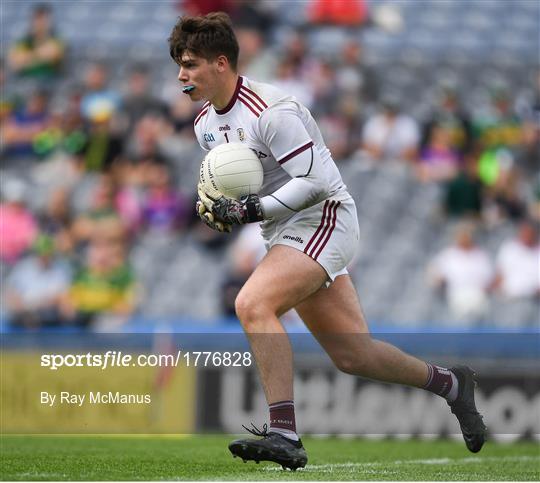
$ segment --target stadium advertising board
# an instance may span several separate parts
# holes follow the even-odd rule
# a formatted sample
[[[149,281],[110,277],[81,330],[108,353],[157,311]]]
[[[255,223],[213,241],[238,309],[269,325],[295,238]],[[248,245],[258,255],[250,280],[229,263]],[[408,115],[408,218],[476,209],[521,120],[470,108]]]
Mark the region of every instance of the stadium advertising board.
[[[353,435],[375,437],[396,436],[402,438],[421,436],[426,438],[449,437],[462,438],[457,422],[448,409],[444,400],[424,391],[372,382],[352,377],[329,368],[312,368],[298,361],[300,366],[295,379],[295,399],[299,423],[306,434]],[[492,438],[499,441],[508,441],[526,438],[540,439],[540,376],[532,374],[517,376],[509,376],[493,373],[482,376],[476,398],[478,406],[484,413]],[[246,421],[265,421],[267,409],[264,394],[253,370],[238,371],[213,369],[200,372],[198,380],[199,385],[198,424],[202,429],[213,431],[237,432]]]

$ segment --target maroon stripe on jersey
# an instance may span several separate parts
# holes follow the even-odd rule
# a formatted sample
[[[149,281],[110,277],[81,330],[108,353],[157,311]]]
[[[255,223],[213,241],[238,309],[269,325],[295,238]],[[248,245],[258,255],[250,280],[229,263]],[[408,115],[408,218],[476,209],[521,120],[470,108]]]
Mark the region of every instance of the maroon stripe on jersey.
[[[243,90],[244,89],[255,97],[264,107],[265,108],[269,107],[268,106],[263,100],[260,96],[250,89],[245,86],[242,86]]]
[[[328,242],[334,230],[336,225],[337,215],[337,209],[340,205],[342,203],[338,202],[337,202],[335,206],[333,207],[333,211],[332,222],[331,227],[327,234],[327,235],[322,244],[316,253],[313,260],[317,260],[318,257]]]
[[[313,146],[313,142],[311,141],[306,144],[305,145],[300,147],[286,156],[277,162],[281,165],[288,161],[299,154]]]
[[[229,102],[224,108],[220,110],[216,109],[215,110],[216,113],[220,115],[225,114],[231,110],[237,100],[239,91],[242,84],[242,78],[243,77],[239,76],[237,82],[234,93]]]
[[[197,124],[204,115],[206,115],[208,111],[208,108],[205,109],[199,113],[195,120],[195,125],[197,125]]]
[[[257,104],[251,99],[242,92],[240,92],[239,95],[239,99],[243,100],[248,103],[260,114],[263,110],[264,109]]]
[[[326,221],[327,208],[329,204],[329,201],[326,201],[324,205],[322,218],[320,223],[317,229],[314,234],[309,241],[304,250],[304,253],[307,253],[313,243],[317,237],[320,231],[324,225]]]
[[[241,102],[249,108],[253,113],[257,117],[259,117],[259,112],[258,112],[246,101],[243,98],[239,97],[240,102]]]
[[[322,231],[315,242],[315,243],[308,254],[310,257],[314,258],[314,255],[318,247],[320,246],[321,242],[325,237],[331,225],[332,217],[332,210],[334,206],[335,202],[331,200],[329,206],[327,213],[325,225]]]
[[[240,93],[245,97],[251,101],[256,107],[262,111],[266,106],[267,108],[266,104],[263,108],[260,101],[259,103],[249,92],[244,86],[241,86],[241,88]]]

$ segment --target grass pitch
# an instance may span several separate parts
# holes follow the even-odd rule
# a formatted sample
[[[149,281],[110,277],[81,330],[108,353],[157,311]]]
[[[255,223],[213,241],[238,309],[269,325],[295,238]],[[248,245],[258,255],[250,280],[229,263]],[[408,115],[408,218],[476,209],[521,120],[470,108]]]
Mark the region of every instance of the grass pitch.
[[[188,437],[156,436],[21,436],[2,435],[1,440],[1,465],[0,476],[2,480],[265,480],[323,480],[328,481],[379,480],[523,480],[538,481],[540,477],[540,450],[537,443],[518,443],[503,445],[488,442],[481,452],[476,455],[470,454],[462,443],[434,441],[381,441],[305,438],[304,443],[308,451],[309,462],[306,468],[293,473],[270,463],[256,465],[253,461],[243,464],[241,460],[232,458],[227,448],[230,436],[192,436]]]

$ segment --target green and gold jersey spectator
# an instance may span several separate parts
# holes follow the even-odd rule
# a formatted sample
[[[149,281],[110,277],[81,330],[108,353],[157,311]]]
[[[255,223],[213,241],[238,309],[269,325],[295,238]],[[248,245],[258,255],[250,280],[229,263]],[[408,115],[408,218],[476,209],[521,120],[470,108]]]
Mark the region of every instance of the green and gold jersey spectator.
[[[494,150],[500,148],[507,148],[511,149],[520,145],[523,141],[523,124],[515,112],[513,112],[511,101],[507,92],[502,90],[495,90],[492,94],[492,106],[489,114],[476,119],[473,125],[473,132],[477,145],[483,150]]]
[[[122,313],[131,312],[135,298],[135,280],[133,272],[129,266],[124,265],[105,272],[99,272],[93,271],[88,267],[81,270],[76,276],[73,284],[70,289],[70,298],[75,307],[79,312],[86,313],[101,313],[105,312]]]
[[[51,8],[45,4],[39,4],[34,7],[32,14],[29,33],[14,43],[9,52],[9,63],[12,70],[20,76],[38,79],[52,79],[60,73],[65,53],[65,46],[62,40],[57,36],[52,27]]]
[[[115,319],[116,326],[123,323],[136,307],[138,289],[134,273],[126,259],[124,243],[116,238],[100,236],[91,241],[88,247],[85,264],[76,273],[72,284],[67,295],[66,306],[67,311],[76,325],[85,326],[99,324],[99,319],[105,317]]]

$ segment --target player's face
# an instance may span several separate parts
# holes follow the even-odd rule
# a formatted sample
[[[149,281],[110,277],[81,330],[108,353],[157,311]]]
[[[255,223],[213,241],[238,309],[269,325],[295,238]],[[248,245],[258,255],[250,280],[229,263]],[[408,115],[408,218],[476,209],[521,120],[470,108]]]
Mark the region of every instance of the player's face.
[[[215,62],[209,62],[205,59],[186,52],[182,57],[178,76],[178,80],[182,83],[182,87],[191,86],[195,87],[191,91],[186,92],[190,97],[192,101],[211,100],[214,96],[217,89],[217,67]]]

